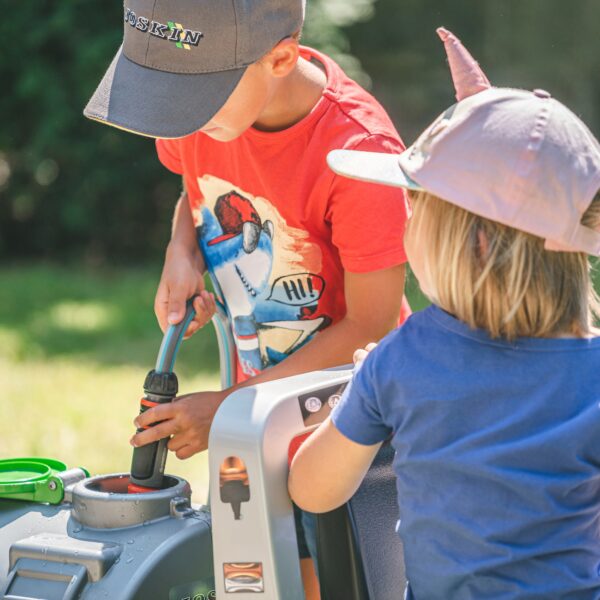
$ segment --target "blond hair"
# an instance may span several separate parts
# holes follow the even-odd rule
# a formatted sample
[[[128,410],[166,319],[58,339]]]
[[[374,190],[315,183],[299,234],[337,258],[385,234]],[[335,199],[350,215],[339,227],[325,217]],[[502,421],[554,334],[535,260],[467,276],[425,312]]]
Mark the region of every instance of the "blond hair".
[[[419,246],[426,255],[421,257],[426,285],[425,291],[432,301],[472,327],[485,329],[491,336],[512,340],[519,336],[534,337],[553,337],[562,334],[584,336],[590,333],[594,318],[600,316],[600,302],[592,284],[590,262],[584,253],[547,251],[541,238],[478,216],[426,192],[412,193],[414,213],[409,225],[409,234],[424,240]],[[600,228],[600,190],[582,219],[582,224],[592,228]]]

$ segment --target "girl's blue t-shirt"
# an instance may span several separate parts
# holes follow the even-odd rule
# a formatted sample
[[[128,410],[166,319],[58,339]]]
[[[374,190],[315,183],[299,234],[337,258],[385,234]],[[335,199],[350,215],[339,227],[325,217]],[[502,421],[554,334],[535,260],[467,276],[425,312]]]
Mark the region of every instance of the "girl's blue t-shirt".
[[[600,599],[600,338],[574,339],[521,338],[511,343],[491,338],[484,331],[474,330],[433,305],[414,315],[399,329],[389,335],[369,354],[331,416],[337,429],[354,442],[371,445],[391,437],[396,453],[394,462],[400,510],[398,531],[404,543],[406,570],[412,595],[418,599]]]

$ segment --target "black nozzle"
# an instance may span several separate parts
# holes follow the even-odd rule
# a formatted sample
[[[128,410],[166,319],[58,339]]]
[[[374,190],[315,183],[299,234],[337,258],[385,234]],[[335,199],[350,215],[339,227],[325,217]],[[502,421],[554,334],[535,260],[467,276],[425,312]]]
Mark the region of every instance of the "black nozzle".
[[[145,397],[141,400],[140,414],[157,405],[171,402],[177,394],[178,388],[178,381],[173,369],[175,357],[186,330],[195,314],[193,303],[195,296],[187,301],[184,319],[176,325],[171,325],[165,334],[157,357],[156,368],[147,374],[144,384]],[[168,438],[164,438],[156,442],[134,449],[131,470],[131,487],[161,489],[167,453]],[[138,429],[137,434],[144,430]]]
[[[167,453],[167,437],[158,441],[134,449],[131,468],[131,483],[148,488],[161,488]],[[175,373],[161,373],[151,370],[146,377],[144,385],[145,396],[141,399],[140,414],[157,405],[171,402],[177,394],[178,388],[178,381]],[[139,428],[137,434],[144,430]]]

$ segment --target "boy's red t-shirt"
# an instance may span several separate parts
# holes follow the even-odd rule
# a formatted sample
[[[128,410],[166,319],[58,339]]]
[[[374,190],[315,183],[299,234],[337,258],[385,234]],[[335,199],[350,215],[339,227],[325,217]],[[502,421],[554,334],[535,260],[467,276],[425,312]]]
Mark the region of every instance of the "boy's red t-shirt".
[[[316,333],[345,316],[344,271],[363,273],[387,268],[407,262],[402,241],[409,208],[403,190],[351,180],[335,175],[325,163],[328,151],[339,148],[398,153],[405,148],[388,115],[376,100],[346,75],[333,60],[315,50],[303,47],[302,56],[324,68],[328,81],[320,99],[308,116],[288,129],[268,133],[251,128],[233,142],[217,142],[201,132],[173,140],[158,139],[156,143],[159,159],[170,171],[183,175],[201,249],[217,292],[228,308],[238,352],[238,381],[280,361],[310,340]],[[377,297],[387,290],[373,290],[373,310],[377,311]],[[400,321],[410,312],[406,302]]]

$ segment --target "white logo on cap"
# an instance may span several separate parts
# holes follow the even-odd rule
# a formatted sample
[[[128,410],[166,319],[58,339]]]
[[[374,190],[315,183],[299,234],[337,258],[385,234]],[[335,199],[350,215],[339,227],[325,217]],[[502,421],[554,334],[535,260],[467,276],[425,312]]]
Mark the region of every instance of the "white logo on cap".
[[[147,18],[142,16],[138,16],[129,8],[125,7],[124,12],[124,20],[132,27],[142,32],[146,32],[158,38],[174,42],[177,47],[190,50],[190,46],[198,46],[199,42],[205,36],[202,32],[184,28],[181,24],[170,21],[166,24],[161,23],[157,21],[151,21]]]

